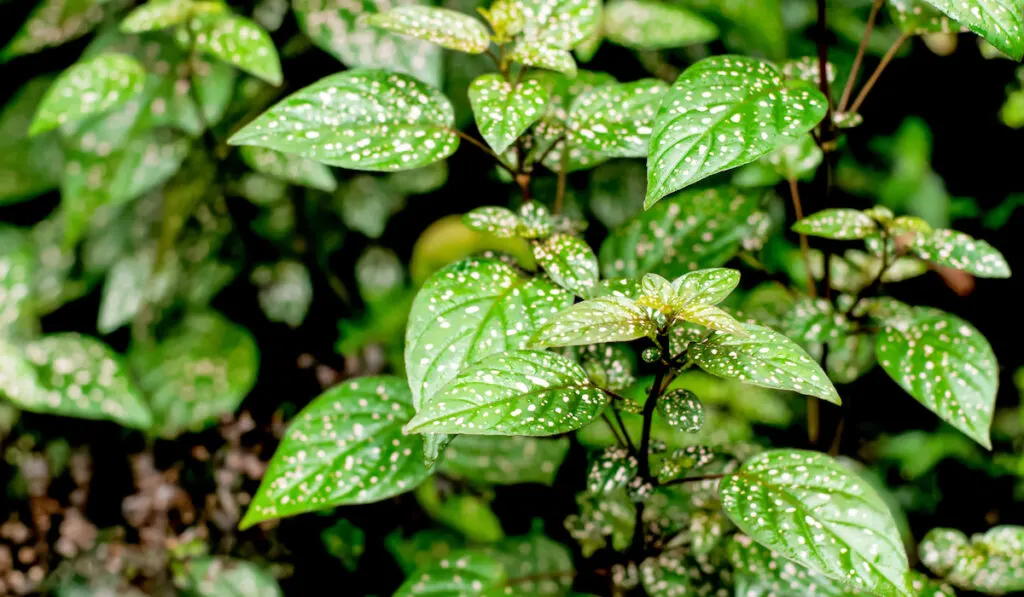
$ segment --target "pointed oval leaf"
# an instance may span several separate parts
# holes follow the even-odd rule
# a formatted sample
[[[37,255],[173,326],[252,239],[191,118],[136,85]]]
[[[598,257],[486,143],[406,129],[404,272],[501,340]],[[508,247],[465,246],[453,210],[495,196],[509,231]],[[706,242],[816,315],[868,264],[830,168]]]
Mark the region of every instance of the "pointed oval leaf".
[[[992,348],[978,330],[958,317],[929,308],[915,308],[908,317],[891,320],[878,334],[875,347],[878,361],[887,374],[912,396],[942,419],[987,448],[991,447],[989,436],[998,384],[998,368]]]
[[[570,77],[575,77],[577,73],[577,66],[571,52],[565,49],[539,42],[519,41],[508,55],[510,60],[524,65],[542,68],[562,73]]]
[[[1024,10],[1019,0],[924,0],[948,16],[976,33],[1004,53],[1018,61],[1024,59]]]
[[[508,437],[502,436],[460,435],[448,446],[438,468],[445,474],[471,481],[494,485],[507,485],[525,483],[536,483],[552,487],[556,475],[569,450],[569,437],[554,439],[517,436]]]
[[[5,62],[14,57],[37,52],[45,48],[58,46],[72,40],[79,38],[92,30],[113,12],[122,9],[123,5],[119,3],[106,3],[95,0],[44,0],[37,3],[28,18],[24,23],[0,51],[0,63]]]
[[[786,559],[779,553],[762,546],[743,534],[736,534],[728,546],[729,559],[735,571],[736,591],[745,597],[853,597],[856,593],[849,590],[840,583],[794,562]]]
[[[623,344],[600,344],[580,346],[573,353],[578,356],[579,362],[591,381],[597,386],[613,391],[621,391],[633,385],[636,381],[634,374],[636,367],[636,356],[630,348]]]
[[[986,533],[973,535],[969,541],[962,532],[952,529],[937,528],[929,531],[923,539],[919,548],[922,561],[930,570],[961,588],[993,595],[999,595],[1024,591],[1024,527],[1007,525],[990,528]]]
[[[393,376],[355,378],[325,391],[299,412],[289,426],[267,469],[262,482],[240,526],[245,528],[262,521],[349,504],[372,503],[411,490],[424,481],[433,471],[423,463],[423,436],[403,434],[402,428],[414,414],[411,395],[405,381]]]
[[[584,301],[563,312],[552,317],[551,322],[537,331],[534,340],[535,346],[566,346],[628,341],[644,337],[656,338],[659,327],[652,317],[652,310],[642,306],[629,299],[620,296],[608,295]]]
[[[414,570],[392,597],[481,597],[502,594],[507,576],[505,567],[493,557],[485,554],[465,551],[454,553],[440,560],[433,561]]]
[[[36,135],[56,128],[64,123],[77,121],[91,115],[101,113],[127,101],[143,90],[146,73],[144,68],[138,60],[126,54],[106,53],[76,64],[62,73],[54,82],[40,103],[29,130],[29,135]]]
[[[909,595],[907,559],[895,521],[882,499],[869,484],[825,454],[799,450],[769,450],[746,461],[739,470],[726,476],[720,483],[719,490],[724,512],[746,534],[762,545],[818,573],[856,589],[884,597],[904,597]]]
[[[229,597],[243,591],[247,597],[282,597],[283,594],[277,582],[269,572],[252,562],[224,557],[198,557],[185,560],[180,563],[183,574],[182,583],[189,593],[197,597]]]
[[[488,435],[516,435],[539,436],[556,435],[581,428],[600,415],[609,400],[605,394],[591,384],[584,371],[576,364],[562,356],[542,351],[522,350],[489,355],[460,373],[444,388],[422,401],[415,416],[405,428],[409,433],[454,433]]]
[[[609,493],[630,483],[638,473],[639,461],[624,447],[615,446],[604,449],[592,462],[587,479],[587,490],[591,493],[596,494]]]
[[[938,229],[933,232],[919,234],[910,245],[910,250],[921,259],[967,272],[982,278],[1008,278],[1011,274],[1009,266],[1001,253],[984,240],[978,240],[964,233],[947,229]]]
[[[603,32],[610,41],[623,46],[639,50],[654,50],[676,48],[713,41],[719,36],[719,30],[715,24],[689,9],[680,6],[647,0],[613,0],[605,5],[602,27]]]
[[[695,394],[686,389],[675,389],[668,392],[658,400],[657,409],[659,413],[671,427],[690,433],[697,433],[703,428],[705,416],[703,404]]]
[[[535,122],[542,117],[548,100],[548,92],[535,80],[529,79],[515,85],[507,81],[500,74],[486,74],[475,79],[469,87],[468,94],[478,128],[486,141],[496,153],[501,154],[510,146]]]
[[[800,140],[788,143],[765,156],[762,160],[768,163],[779,175],[788,180],[812,180],[817,169],[823,161],[824,154],[811,135],[804,135]]]
[[[408,5],[396,7],[390,10],[365,17],[366,22],[374,26],[401,35],[420,39],[453,50],[475,54],[481,53],[487,50],[490,44],[489,34],[484,24],[470,16],[453,10],[429,6]]]
[[[718,172],[748,163],[809,132],[826,115],[826,99],[811,83],[786,79],[774,64],[760,59],[736,56],[714,56],[694,64],[679,77],[663,100],[654,124],[648,159],[648,188],[645,206],[649,208],[666,195]]]
[[[184,22],[190,13],[191,5],[191,0],[151,0],[137,7],[128,14],[121,23],[120,28],[123,33],[136,33],[164,29]]]
[[[915,35],[924,35],[930,33],[958,33],[964,29],[951,19],[926,2],[928,0],[888,0],[891,16],[903,31]]]
[[[145,400],[118,354],[97,339],[75,333],[63,333],[45,336],[19,348],[0,339],[0,393],[20,408],[30,411],[87,419],[111,420],[128,427],[146,429],[151,425],[152,417]]]
[[[580,238],[562,233],[557,233],[534,245],[533,252],[537,261],[552,280],[560,286],[582,297],[590,297],[599,278],[597,258],[588,244]]]
[[[331,165],[360,170],[389,171],[416,168],[443,159],[454,152],[459,142],[454,130],[454,114],[451,104],[440,92],[409,76],[381,71],[346,71],[325,78],[285,98],[234,135],[229,141],[236,145],[255,145],[298,155]]]
[[[785,336],[768,328],[743,322],[742,326],[749,334],[744,336],[721,332],[714,332],[703,341],[690,347],[688,355],[696,364],[712,375],[768,388],[789,390],[816,397],[837,404],[842,404],[838,393],[820,366],[797,344]]]
[[[321,163],[295,155],[255,146],[245,146],[240,149],[240,155],[245,163],[254,170],[291,183],[331,193],[337,189],[337,182],[329,167]]]
[[[280,62],[275,44],[268,33],[258,24],[250,19],[227,12],[214,12],[193,16],[188,22],[191,38],[197,50],[211,55],[276,87],[282,83],[282,75]]]
[[[484,207],[476,208],[464,215],[462,219],[464,224],[470,229],[491,234],[500,238],[511,238],[516,237],[522,224],[518,215],[514,212],[506,208],[497,206],[486,206]]]
[[[817,212],[798,221],[792,226],[792,230],[801,234],[840,240],[849,240],[862,239],[877,230],[877,225],[874,219],[858,210],[839,208],[833,208]]]
[[[708,268],[685,274],[674,280],[671,285],[675,291],[677,300],[682,305],[698,304],[717,305],[727,298],[735,289],[740,281],[740,272],[734,269],[726,268]]]
[[[597,0],[522,0],[520,4],[525,20],[522,36],[525,41],[540,43],[548,46],[565,50],[569,50],[590,37],[599,24],[601,16],[601,2]]]
[[[567,547],[535,531],[527,535],[506,538],[493,545],[485,547],[479,550],[491,556],[504,566],[507,574],[507,579],[501,594],[528,597],[565,595],[571,587],[575,574],[572,553]]]

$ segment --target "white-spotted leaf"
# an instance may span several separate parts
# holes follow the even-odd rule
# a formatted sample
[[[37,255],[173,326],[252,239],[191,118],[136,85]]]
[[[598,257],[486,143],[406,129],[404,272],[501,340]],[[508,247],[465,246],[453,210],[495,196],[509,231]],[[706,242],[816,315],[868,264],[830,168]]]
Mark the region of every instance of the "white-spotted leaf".
[[[919,549],[922,561],[930,570],[958,587],[991,595],[1000,595],[1024,591],[1024,526],[1001,525],[990,529],[984,533],[975,534],[969,539],[961,532],[954,529],[936,528],[928,532],[922,540]]]
[[[453,50],[475,54],[486,51],[490,43],[489,34],[484,24],[471,16],[449,9],[427,6],[407,5],[393,8],[385,12],[367,15],[365,19],[368,24],[401,35],[420,39]]]
[[[609,493],[630,483],[638,473],[639,463],[636,457],[631,455],[627,448],[616,446],[605,448],[594,458],[587,476],[587,490],[593,494]]]
[[[863,239],[878,229],[875,220],[859,210],[840,208],[824,209],[806,217],[792,225],[792,230],[801,234],[840,240],[848,240]]]
[[[496,153],[501,154],[535,122],[543,116],[548,99],[548,92],[535,80],[529,79],[514,85],[497,74],[485,74],[475,79],[469,87],[468,94],[478,128],[486,141]]]
[[[537,332],[534,341],[536,346],[566,346],[628,341],[644,337],[656,338],[659,326],[653,317],[652,310],[622,296],[608,295],[581,302],[552,317],[550,322]]]
[[[797,563],[853,589],[884,597],[909,597],[908,562],[896,524],[884,501],[868,483],[827,455],[816,452],[783,449],[766,451],[745,462],[739,470],[726,476],[718,485],[723,510],[741,530],[762,545]]]
[[[512,238],[516,236],[522,224],[518,215],[514,212],[506,208],[497,206],[486,206],[473,209],[462,217],[463,223],[470,229],[491,234],[500,238]]]
[[[140,62],[127,54],[106,53],[76,64],[62,73],[54,82],[40,103],[29,130],[29,135],[36,135],[56,128],[64,123],[77,121],[91,115],[101,113],[127,101],[143,90],[146,73]]]
[[[241,523],[243,528],[265,520],[344,505],[375,502],[414,489],[433,472],[423,461],[424,442],[422,436],[402,434],[402,428],[414,414],[411,395],[405,382],[395,376],[359,378],[345,382],[324,392],[298,413],[289,426],[265,473],[263,481]]]
[[[777,552],[768,549],[742,534],[736,534],[728,545],[728,557],[735,571],[736,592],[745,597],[852,597],[858,593],[854,593],[838,582],[785,558]]]
[[[177,578],[190,595],[197,597],[227,597],[243,592],[246,597],[284,597],[280,587],[270,571],[253,562],[234,558],[202,556],[180,561],[181,578]]]
[[[521,41],[515,45],[507,57],[511,60],[527,66],[532,66],[562,73],[570,77],[575,77],[577,73],[577,66],[572,54],[569,50],[538,42],[529,42]]]
[[[523,40],[529,43],[538,43],[565,50],[570,50],[589,37],[599,24],[601,13],[601,2],[597,0],[521,0],[520,5],[525,20],[522,36]]]
[[[412,571],[392,597],[480,597],[502,594],[505,588],[506,574],[505,567],[494,557],[480,553],[464,551],[450,554],[442,559],[432,561]]]
[[[523,483],[536,483],[552,486],[559,468],[568,453],[570,443],[568,437],[554,439],[519,436],[460,435],[449,444],[438,468],[445,474],[470,481],[493,485],[507,485]]]
[[[797,344],[785,336],[765,327],[744,322],[743,327],[748,333],[743,336],[722,332],[714,332],[707,339],[690,347],[688,355],[696,364],[712,375],[768,388],[789,390],[816,397],[837,404],[841,403],[838,393],[820,366]]]
[[[538,243],[533,246],[534,257],[551,279],[560,286],[584,298],[592,295],[599,276],[597,258],[588,244],[580,238],[562,233],[557,233]]]
[[[671,427],[690,433],[697,433],[703,428],[705,416],[703,404],[695,394],[686,389],[675,389],[666,393],[658,399],[657,411]]]
[[[713,41],[719,36],[719,30],[715,24],[685,7],[651,0],[612,0],[605,5],[602,27],[604,35],[612,42],[630,48],[640,50],[655,50],[676,48]]]
[[[931,33],[958,33],[963,29],[954,21],[929,4],[927,0],[888,0],[891,16],[903,31],[915,35],[923,35]]]
[[[328,192],[334,192],[337,188],[337,182],[329,167],[313,160],[290,154],[256,146],[244,146],[239,150],[240,155],[245,163],[254,170],[285,181],[290,183]]]
[[[211,55],[276,87],[282,83],[281,67],[276,47],[266,30],[252,20],[227,12],[211,12],[190,17],[188,24],[192,42],[197,50]]]
[[[440,92],[409,76],[381,71],[363,71],[355,70],[329,76],[279,102],[233,136],[229,141],[236,145],[255,145],[298,155],[331,165],[360,170],[387,171],[417,168],[447,157],[458,147],[458,138],[454,132],[454,114],[451,104]]]
[[[817,169],[824,159],[824,154],[811,135],[804,135],[801,139],[786,144],[765,156],[762,160],[768,163],[782,178],[790,180],[812,180]]]
[[[1010,268],[1002,254],[985,240],[978,240],[964,233],[947,229],[939,229],[932,232],[921,232],[909,246],[912,252],[921,259],[970,273],[981,278],[1006,278],[1010,276]]]
[[[1024,59],[1024,7],[1019,0],[924,0],[962,25],[981,36],[999,50],[1018,61]]]
[[[168,28],[181,23],[189,16],[192,5],[192,0],[151,0],[137,7],[128,14],[121,23],[120,28],[123,33],[138,33]]]
[[[809,132],[826,115],[826,99],[811,83],[786,79],[774,64],[760,59],[736,56],[715,56],[700,61],[686,70],[673,85],[663,100],[654,124],[648,159],[648,188],[645,206],[649,208],[666,195],[718,172],[748,163]]]
[[[579,429],[599,416],[610,399],[592,384],[579,366],[562,356],[544,351],[520,350],[489,355],[461,372],[446,386],[421,402],[414,418],[406,425],[406,431],[412,433],[433,433],[542,436],[555,435]]]

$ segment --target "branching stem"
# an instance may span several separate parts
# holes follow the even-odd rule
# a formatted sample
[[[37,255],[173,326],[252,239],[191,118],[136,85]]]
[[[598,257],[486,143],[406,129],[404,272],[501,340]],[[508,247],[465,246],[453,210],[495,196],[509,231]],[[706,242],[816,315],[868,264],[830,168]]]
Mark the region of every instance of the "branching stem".
[[[505,163],[503,159],[492,150],[480,141],[465,133],[456,129],[448,129],[462,139],[468,142],[476,147],[495,160],[498,165],[514,176],[516,175],[516,171],[512,167]]]
[[[885,0],[875,0],[872,6],[865,29],[842,94],[837,110],[841,113],[845,111],[849,101],[852,91],[855,82],[872,33],[877,16]]]
[[[903,33],[892,45],[883,57],[878,65],[861,90],[851,106],[850,111],[855,113],[859,110],[869,93],[877,82],[882,73],[895,56],[898,51],[910,36],[910,33]]]
[[[813,299],[817,296],[815,283],[811,266],[810,249],[807,237],[804,233],[799,233],[799,238],[802,260],[804,266],[808,291]],[[798,182],[795,178],[791,177],[787,179],[792,199],[795,215],[798,222],[804,218],[802,205],[799,192]]]

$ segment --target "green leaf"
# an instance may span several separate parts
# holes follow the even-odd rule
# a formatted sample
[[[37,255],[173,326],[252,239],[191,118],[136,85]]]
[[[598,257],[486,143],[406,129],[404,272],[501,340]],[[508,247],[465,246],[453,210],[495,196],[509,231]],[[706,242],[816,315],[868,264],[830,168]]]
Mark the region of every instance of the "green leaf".
[[[192,7],[192,0],[151,0],[137,7],[128,14],[121,23],[120,28],[123,33],[137,33],[168,28],[184,22],[189,15]]]
[[[815,85],[819,85],[821,80],[821,75],[817,56],[803,56],[795,59],[788,60],[783,64],[781,69],[784,75],[788,78],[801,80],[809,82]],[[836,76],[834,65],[830,62],[826,62],[826,78],[829,83],[834,83]],[[807,137],[813,144],[814,140],[813,137],[809,135]],[[817,143],[813,146],[817,147]]]
[[[919,549],[922,562],[933,572],[960,588],[995,595],[1024,591],[1024,527],[1007,525],[993,527],[983,534],[976,534],[969,539],[961,532],[953,529],[937,528],[928,532],[921,542]]]
[[[743,336],[722,332],[714,332],[703,341],[691,346],[688,353],[689,358],[710,374],[729,379],[737,379],[745,383],[769,388],[795,391],[810,396],[814,396],[835,404],[842,404],[834,387],[820,367],[806,352],[790,339],[768,328],[748,323],[743,323],[748,335]]]
[[[679,77],[663,100],[654,124],[648,159],[648,188],[645,206],[649,208],[665,196],[716,173],[748,163],[794,140],[798,140],[820,122],[826,112],[826,99],[815,87],[804,81],[786,80],[775,65],[759,59],[735,56],[715,56],[700,61],[689,68]]]
[[[508,57],[512,61],[528,66],[538,67],[562,73],[570,77],[575,77],[577,73],[577,65],[570,51],[562,48],[538,42],[529,42],[521,41],[514,46]]]
[[[599,276],[597,258],[588,244],[580,238],[562,233],[557,233],[534,245],[533,249],[534,257],[551,279],[560,286],[582,297],[591,296]]]
[[[948,16],[976,33],[1004,53],[1018,61],[1024,59],[1024,14],[1019,0],[924,0]]]
[[[408,76],[380,71],[347,71],[327,77],[285,98],[234,135],[228,142],[237,145],[255,145],[298,155],[331,165],[360,170],[385,171],[408,169],[423,166],[451,155],[458,146],[459,140],[453,130],[454,114],[450,103],[441,93]]]
[[[87,419],[111,420],[128,427],[146,429],[151,423],[151,415],[145,401],[122,362],[120,356],[99,340],[75,333],[60,333],[46,336],[28,343],[22,349],[0,338],[0,393],[20,408],[30,411]]]
[[[608,397],[592,385],[583,370],[565,357],[541,351],[522,350],[489,355],[470,367],[462,370],[451,382],[428,398],[422,400],[415,416],[404,429],[411,433],[457,433],[487,435],[516,435],[539,436],[556,435],[580,428],[599,416],[608,402]]]
[[[524,483],[537,483],[552,487],[558,470],[570,449],[568,437],[553,439],[516,436],[509,437],[472,435],[461,435],[453,440],[446,450],[444,458],[438,466],[445,475],[490,485],[508,485]]]
[[[810,596],[833,597],[851,597],[864,594],[850,591],[834,580],[798,564],[786,559],[777,552],[764,547],[742,534],[736,534],[728,546],[729,559],[735,570],[736,592],[746,597],[805,597]]]
[[[610,234],[600,248],[599,257],[603,275],[608,278],[637,278],[647,273],[656,273],[668,278],[673,278],[692,270],[723,265],[749,242],[761,196],[760,192],[749,193],[744,190],[728,187],[697,190],[690,190],[674,195],[633,218]]]
[[[359,560],[365,550],[366,535],[364,531],[347,520],[341,519],[321,532],[321,541],[327,553],[341,561],[342,565],[350,572],[355,572],[358,568]]]
[[[295,155],[255,146],[245,146],[240,149],[240,155],[245,163],[254,170],[290,183],[328,192],[334,192],[337,188],[337,182],[329,167],[310,159],[306,159]]]
[[[483,53],[489,48],[490,40],[486,27],[479,20],[457,11],[429,6],[408,5],[395,7],[385,12],[366,15],[365,21],[374,26],[401,35],[420,39],[453,50],[475,54]]]
[[[847,320],[841,313],[837,313],[830,302],[822,298],[812,298],[808,296],[801,296],[787,313],[780,320],[778,326],[785,335],[807,346],[828,342],[839,337],[840,333],[849,328]]]
[[[453,492],[449,483],[439,477],[433,477],[416,487],[415,496],[419,504],[427,515],[434,520],[460,533],[471,543],[492,543],[504,538],[504,533],[500,521],[490,506],[488,497],[468,492]]]
[[[549,323],[537,331],[533,341],[536,346],[566,346],[628,341],[644,337],[655,338],[659,328],[650,309],[621,296],[609,295],[584,301],[552,317]]]
[[[252,279],[259,288],[258,300],[262,311],[270,321],[284,323],[293,328],[300,327],[305,318],[313,299],[313,287],[310,272],[304,264],[295,260],[282,260],[270,266],[261,266],[253,270]]]
[[[646,558],[640,565],[640,579],[643,587],[649,597],[683,597],[692,593],[692,571],[686,559],[678,553],[663,553],[658,555]]]
[[[931,308],[915,308],[906,316],[889,320],[878,335],[875,347],[878,361],[887,374],[912,396],[939,417],[987,448],[992,448],[989,437],[998,383],[998,368],[992,348],[977,329],[958,317]]]
[[[703,428],[705,416],[703,404],[695,394],[686,389],[675,389],[666,393],[658,399],[657,411],[671,427],[690,433],[697,433]]]
[[[126,101],[142,91],[146,74],[142,65],[132,57],[124,54],[107,53],[77,64],[66,70],[58,77],[40,103],[29,131],[30,137],[56,128],[64,123],[77,121],[91,115],[106,111]]]
[[[282,73],[276,47],[266,30],[252,20],[225,11],[198,15],[191,17],[188,24],[192,42],[198,51],[207,53],[225,62],[274,86],[279,86],[282,82]]]
[[[166,260],[159,271],[155,268],[157,255],[153,247],[126,254],[113,264],[104,281],[96,329],[102,334],[108,334],[132,321],[144,303],[160,305],[171,296],[182,274],[180,267],[176,260]]]
[[[184,572],[184,582],[190,594],[196,597],[231,597],[243,591],[247,597],[282,597],[283,593],[275,579],[253,562],[225,557],[200,557],[187,560],[179,563]]]
[[[34,310],[32,302],[32,288],[37,268],[35,249],[30,236],[23,230],[5,225],[0,225],[0,340],[12,337],[16,338],[30,330],[34,316]]]
[[[105,8],[103,0],[44,0],[37,3],[26,21],[0,52],[0,63],[5,62],[14,57],[34,53],[49,47],[54,47],[81,37],[99,25],[108,14],[121,5],[116,2],[107,2]]]
[[[134,346],[129,354],[129,361],[154,413],[153,434],[172,439],[185,431],[199,431],[214,423],[220,415],[233,412],[255,384],[259,360],[258,347],[249,332],[214,312],[188,314],[171,332],[154,347]]]
[[[536,80],[528,79],[515,85],[506,81],[500,74],[486,74],[475,79],[469,87],[468,93],[477,125],[483,137],[496,153],[501,154],[510,146],[535,122],[543,115],[548,99],[548,93]]]
[[[789,180],[803,180],[808,181],[813,180],[814,174],[824,159],[824,154],[811,135],[805,135],[799,140],[786,144],[765,156],[762,160],[766,161],[782,178]]]
[[[522,37],[527,43],[538,43],[564,50],[570,50],[589,37],[598,26],[601,16],[601,3],[597,0],[521,0],[520,4],[525,20]]]
[[[655,50],[676,48],[709,42],[717,39],[719,32],[714,23],[684,7],[650,0],[612,0],[605,5],[602,27],[603,33],[612,42],[630,48],[640,50]]]
[[[584,557],[589,557],[593,552],[607,544],[610,538],[613,549],[624,552],[632,542],[636,518],[636,506],[626,493],[626,489],[620,489],[612,493],[598,496],[587,492],[576,494],[580,510],[579,515],[572,515],[566,518],[565,527],[573,537],[580,543]]]
[[[930,33],[959,33],[962,29],[958,24],[927,3],[927,0],[888,0],[891,15],[902,31],[915,35],[924,35]]]
[[[480,553],[467,551],[454,553],[444,558],[421,567],[412,572],[392,597],[472,597],[499,594],[504,586],[507,577],[504,566],[494,558]]]
[[[1001,253],[984,240],[977,240],[964,233],[947,229],[938,229],[931,233],[919,233],[909,247],[916,256],[924,260],[970,273],[981,278],[1007,278],[1011,275],[1009,266]]]
[[[793,231],[806,235],[841,240],[849,240],[862,239],[877,230],[877,224],[871,217],[858,210],[839,208],[833,208],[817,212],[795,223],[792,227]]]
[[[483,547],[479,550],[494,558],[505,567],[507,578],[502,594],[529,597],[544,595],[564,596],[571,586],[575,572],[573,564],[572,554],[567,547],[535,531],[526,535],[506,538],[495,544]]]
[[[739,470],[726,476],[719,485],[723,511],[746,534],[764,546],[820,574],[845,584],[850,588],[885,597],[908,596],[908,563],[894,519],[882,499],[869,484],[825,454],[798,450],[768,450],[746,461]]]
[[[577,347],[574,352],[578,357],[579,362],[591,381],[599,387],[613,391],[621,391],[634,384],[636,380],[634,373],[636,366],[636,357],[631,349],[621,344],[596,344]]]
[[[409,75],[433,86],[439,86],[441,82],[442,54],[440,47],[428,42],[396,35],[377,28],[364,21],[365,16],[387,11],[393,7],[421,3],[410,0],[358,0],[354,2],[347,0],[293,0],[292,4],[299,27],[316,46],[327,52],[351,68],[383,69]]]
[[[626,486],[638,475],[639,462],[626,448],[617,446],[605,448],[602,452],[597,454],[591,464],[587,478],[587,490],[594,494],[610,493],[615,490]]]
[[[462,217],[463,222],[470,229],[491,234],[500,238],[511,238],[516,237],[521,226],[519,216],[514,212],[504,207],[492,206],[486,206],[473,209]]]
[[[291,423],[269,465],[259,489],[241,523],[243,529],[261,521],[343,505],[375,502],[414,489],[433,472],[423,464],[423,436],[402,434],[402,428],[413,415],[412,398],[404,381],[391,376],[361,378],[345,382],[324,392],[302,410]]]

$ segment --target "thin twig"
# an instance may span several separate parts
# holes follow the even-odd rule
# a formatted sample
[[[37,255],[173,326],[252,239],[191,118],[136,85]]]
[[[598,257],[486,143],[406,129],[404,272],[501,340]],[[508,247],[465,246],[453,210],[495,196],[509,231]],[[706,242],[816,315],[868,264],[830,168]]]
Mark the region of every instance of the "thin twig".
[[[829,449],[829,455],[834,457],[838,455],[840,450],[842,437],[845,426],[845,417],[842,417],[837,426],[834,438]]]
[[[817,444],[820,436],[820,404],[818,398],[807,396],[807,417],[808,439],[809,443],[813,446]]]
[[[817,294],[811,264],[809,243],[806,235],[802,233],[798,233],[802,258],[806,276],[806,281],[809,293],[812,298],[816,298]],[[791,177],[787,179],[792,199],[795,214],[798,222],[804,218],[802,205],[799,192],[797,179]]]
[[[494,159],[498,165],[514,176],[516,175],[516,171],[512,167],[505,163],[503,159],[492,150],[481,142],[459,130],[455,129],[448,129],[452,132],[464,140],[470,143]]]
[[[859,109],[885,69],[895,56],[899,49],[909,38],[910,34],[905,32],[895,41],[883,57],[879,64],[863,87],[850,108],[850,112],[856,113]]]
[[[622,448],[626,448],[626,445],[624,441],[620,436],[612,420],[608,417],[606,413],[602,413],[601,417],[608,427],[612,433],[615,438],[617,444]]]
[[[629,433],[618,409],[613,408],[612,410],[615,418],[620,427],[620,429],[625,441],[629,448],[632,454],[636,455],[637,451]]]
[[[558,173],[556,193],[553,209],[554,214],[561,214],[563,209],[567,183],[568,151],[567,147],[562,150],[559,172]]]
[[[877,16],[885,0],[875,0],[868,18],[867,24],[849,74],[837,109],[840,113],[845,112],[856,79],[871,36]]]
[[[505,77],[507,80],[507,72],[501,60],[493,51],[488,48],[484,53],[486,55],[492,59],[498,69]]]

